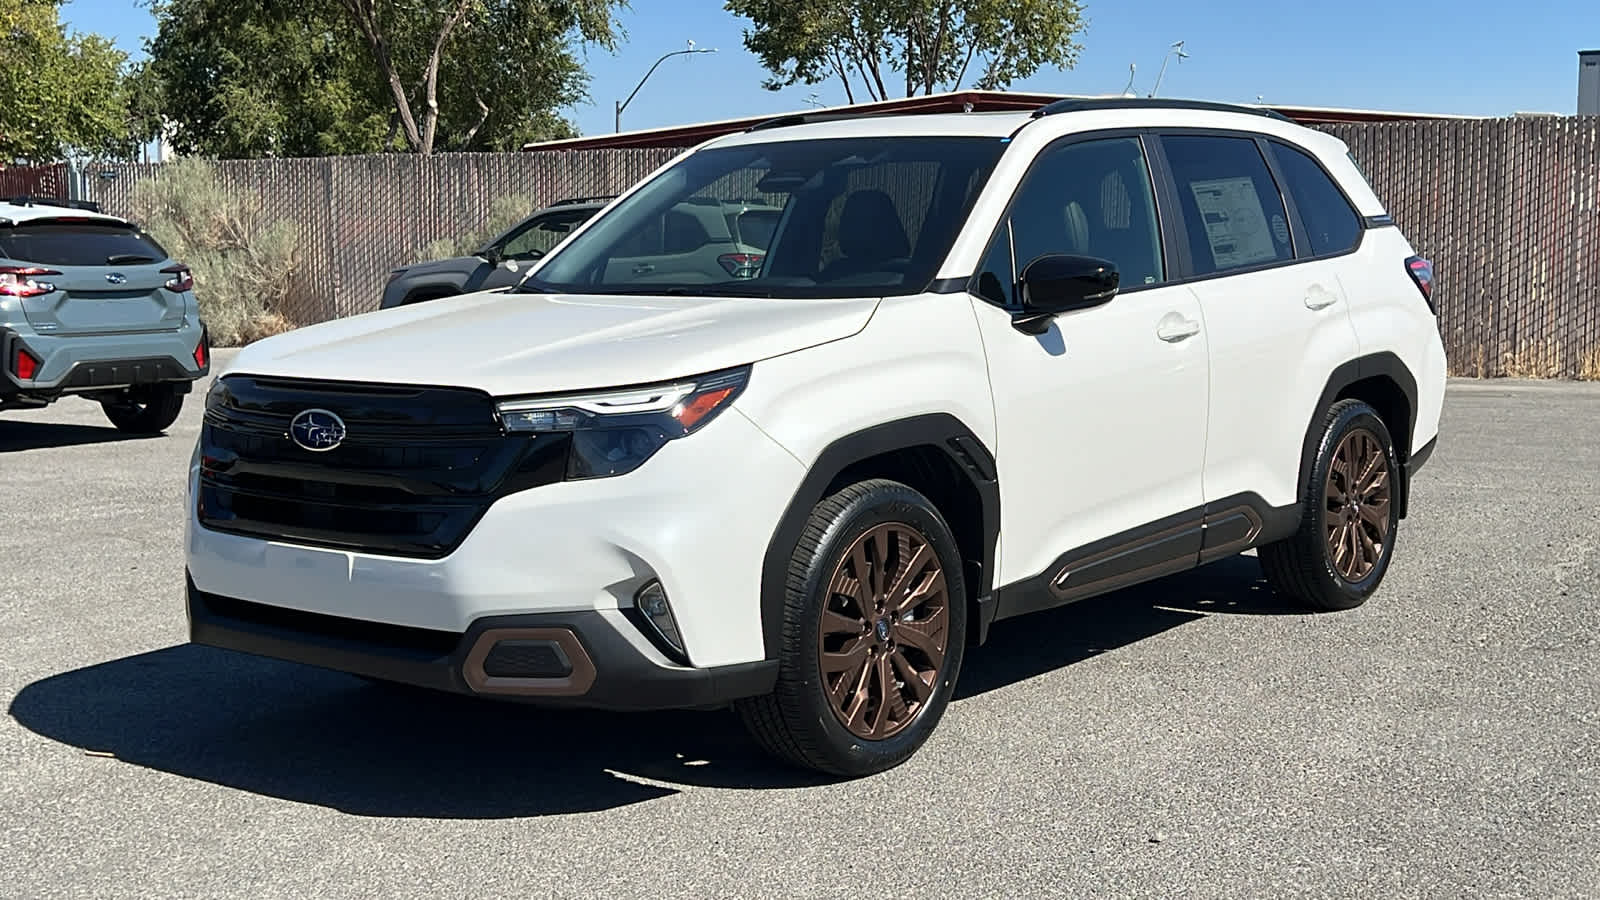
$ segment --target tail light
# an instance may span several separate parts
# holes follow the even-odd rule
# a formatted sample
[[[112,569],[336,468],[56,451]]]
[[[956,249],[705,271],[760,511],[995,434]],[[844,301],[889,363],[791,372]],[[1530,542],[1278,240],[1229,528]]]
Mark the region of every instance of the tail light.
[[[59,271],[37,267],[0,266],[0,296],[9,296],[25,298],[52,293],[57,289],[53,283],[36,280],[40,278],[62,275]]]
[[[764,258],[762,254],[738,253],[728,253],[718,256],[718,263],[732,276],[736,278],[753,278],[758,274]]]
[[[1412,256],[1407,259],[1405,263],[1408,272],[1422,294],[1431,311],[1437,313],[1436,305],[1432,299],[1432,293],[1434,285],[1433,267],[1431,261],[1419,256]]]
[[[167,289],[176,293],[181,293],[191,290],[194,284],[190,268],[182,264],[176,264],[159,270],[164,274],[173,276],[164,284]]]
[[[22,380],[31,380],[37,375],[40,365],[40,361],[27,351],[19,346],[16,350],[13,369],[17,377]]]

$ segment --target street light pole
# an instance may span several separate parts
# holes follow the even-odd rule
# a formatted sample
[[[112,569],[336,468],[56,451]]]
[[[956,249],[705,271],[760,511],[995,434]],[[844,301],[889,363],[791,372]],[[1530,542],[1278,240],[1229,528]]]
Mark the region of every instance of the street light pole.
[[[671,57],[680,55],[717,52],[717,48],[698,49],[693,46],[694,42],[690,40],[688,49],[670,52],[663,55],[655,62],[625,100],[615,101],[615,131],[620,133],[621,117],[624,110],[662,62]]]

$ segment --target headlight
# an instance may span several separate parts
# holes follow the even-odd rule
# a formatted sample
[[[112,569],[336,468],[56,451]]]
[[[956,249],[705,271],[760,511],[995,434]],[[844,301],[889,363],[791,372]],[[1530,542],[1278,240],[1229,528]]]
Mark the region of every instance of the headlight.
[[[749,379],[749,366],[677,382],[609,391],[500,401],[496,409],[506,431],[544,434],[567,433],[573,436],[566,477],[573,479],[620,475],[635,469],[669,441],[693,433],[733,403]]]

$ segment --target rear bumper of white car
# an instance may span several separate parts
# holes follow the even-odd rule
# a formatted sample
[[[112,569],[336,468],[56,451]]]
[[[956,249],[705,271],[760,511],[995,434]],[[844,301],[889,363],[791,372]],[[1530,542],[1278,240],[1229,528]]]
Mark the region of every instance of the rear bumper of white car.
[[[733,409],[699,432],[667,445],[637,470],[624,476],[542,485],[497,499],[455,550],[438,559],[386,556],[217,531],[202,524],[195,508],[198,468],[191,469],[187,542],[188,604],[191,639],[199,643],[445,690],[603,708],[644,709],[710,705],[770,691],[777,665],[765,659],[759,602],[762,562],[769,540],[803,475],[801,464]],[[675,652],[637,607],[636,597],[653,582],[665,589],[684,652]]]

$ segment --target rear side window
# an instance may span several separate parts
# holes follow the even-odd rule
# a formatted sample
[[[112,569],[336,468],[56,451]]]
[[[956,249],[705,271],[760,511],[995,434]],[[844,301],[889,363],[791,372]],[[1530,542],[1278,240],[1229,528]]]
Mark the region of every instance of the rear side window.
[[[1294,200],[1294,208],[1306,230],[1311,256],[1329,256],[1349,250],[1362,235],[1362,224],[1346,199],[1316,160],[1293,147],[1272,141],[1272,154],[1283,174],[1283,181]]]
[[[1176,184],[1196,275],[1204,275],[1291,260],[1294,256],[1285,204],[1254,139],[1210,136],[1168,135],[1162,141]]]
[[[1338,254],[1352,249],[1359,239],[1361,226],[1356,212],[1319,164],[1305,152],[1277,142],[1271,142],[1272,151],[1309,241],[1311,255],[1318,256]]]
[[[152,238],[133,228],[111,224],[57,221],[26,223],[0,229],[0,258],[52,266],[87,266],[132,265],[165,261],[168,253]]]

